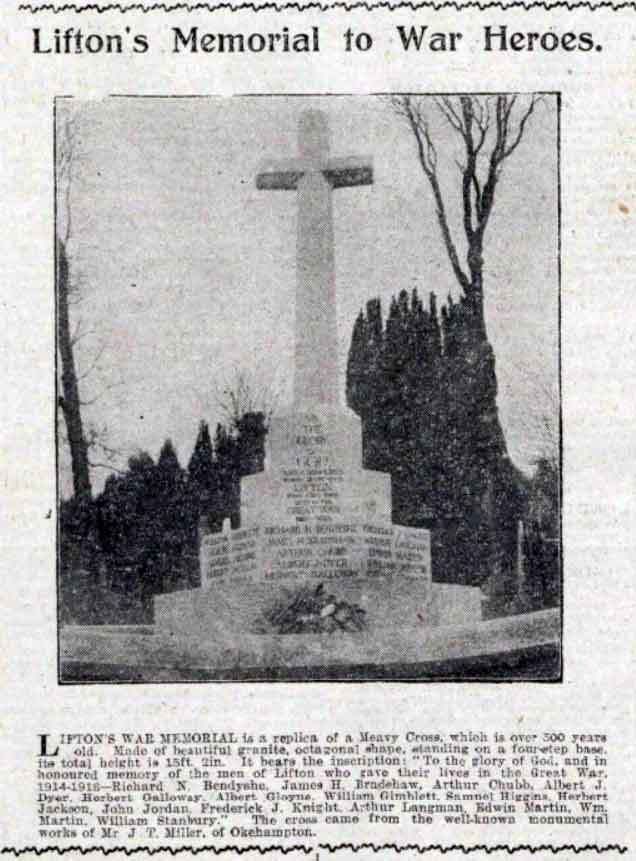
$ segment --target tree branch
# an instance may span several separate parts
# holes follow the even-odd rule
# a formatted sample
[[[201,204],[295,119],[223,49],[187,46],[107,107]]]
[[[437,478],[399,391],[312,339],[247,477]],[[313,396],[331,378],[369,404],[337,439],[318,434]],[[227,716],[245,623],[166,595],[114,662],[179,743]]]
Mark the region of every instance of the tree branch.
[[[80,406],[90,406],[94,404],[102,398],[108,392],[120,387],[125,383],[122,379],[118,381],[104,386],[100,392],[90,399],[86,400],[80,398]]]
[[[509,157],[515,150],[518,146],[524,134],[526,124],[533,112],[536,105],[539,100],[538,96],[532,96],[531,101],[527,109],[522,116],[519,123],[517,134],[512,144],[504,151],[504,158]]]
[[[438,221],[449,259],[454,273],[463,291],[468,293],[470,286],[469,279],[462,269],[457,252],[450,230],[444,202],[436,171],[437,161],[436,151],[430,133],[424,112],[415,104],[410,96],[402,96],[400,100],[401,114],[407,119],[416,140],[419,160],[424,173],[430,184],[435,202]]]
[[[466,164],[462,179],[462,194],[464,218],[464,229],[469,247],[472,245],[474,235],[472,203],[473,179],[476,173],[476,156],[472,131],[473,113],[471,97],[461,97],[461,104],[464,130],[463,135],[467,157]]]
[[[474,113],[474,119],[480,133],[478,142],[475,147],[475,154],[478,155],[481,151],[485,142],[490,126],[490,110],[488,97],[484,102],[477,100],[479,116]]]
[[[484,234],[493,208],[496,190],[504,162],[517,148],[525,133],[527,124],[540,97],[532,96],[529,106],[521,110],[521,97],[517,94],[486,97],[464,95],[459,97],[459,102],[448,96],[440,96],[430,99],[445,122],[459,138],[466,158],[455,159],[461,178],[461,197],[463,230],[467,244],[467,272],[460,262],[450,227],[437,171],[437,152],[422,99],[407,95],[395,97],[391,100],[397,114],[406,120],[415,138],[420,165],[432,191],[443,240],[453,271],[465,295],[474,294],[478,300],[483,290],[482,257]],[[520,116],[517,124],[514,119],[515,113]]]
[[[78,375],[78,381],[81,381],[87,378],[97,366],[97,365],[103,354],[107,346],[107,342],[103,342],[94,357],[89,367],[85,371]]]
[[[461,118],[457,113],[449,97],[441,97],[434,100],[436,105],[447,121],[465,141],[465,133]]]

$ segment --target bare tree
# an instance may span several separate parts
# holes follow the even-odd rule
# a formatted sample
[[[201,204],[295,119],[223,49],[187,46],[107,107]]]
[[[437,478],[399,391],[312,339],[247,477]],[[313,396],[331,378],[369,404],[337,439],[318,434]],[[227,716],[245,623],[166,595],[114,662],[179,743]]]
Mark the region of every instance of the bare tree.
[[[67,108],[62,115],[58,112],[56,126],[56,274],[57,344],[59,353],[60,389],[58,404],[62,418],[60,437],[67,445],[70,456],[74,498],[88,500],[92,497],[91,469],[117,470],[115,462],[123,453],[108,443],[108,434],[105,425],[97,427],[92,422],[86,422],[84,413],[109,390],[119,386],[120,382],[100,383],[96,386],[93,378],[100,365],[107,346],[104,340],[89,350],[81,350],[80,345],[96,334],[94,330],[86,327],[79,311],[85,293],[83,279],[72,259],[73,225],[72,191],[75,177],[74,172],[80,159],[81,137],[80,114]],[[86,394],[89,379],[92,393]]]
[[[484,237],[494,205],[497,187],[506,161],[518,148],[539,99],[536,95],[526,98],[516,95],[478,96],[474,95],[429,97],[402,95],[391,98],[397,114],[405,120],[415,138],[419,162],[433,194],[437,218],[446,250],[456,279],[473,312],[476,332],[485,339],[483,261]],[[461,185],[462,226],[466,244],[466,260],[462,262],[449,220],[438,167],[438,149],[433,138],[433,124],[431,120],[431,107],[455,134],[464,157],[457,161]]]
[[[258,379],[258,375],[237,367],[233,371],[229,379],[217,387],[215,395],[216,405],[225,418],[231,430],[236,430],[242,418],[248,413],[263,413],[266,428],[278,404],[279,396],[275,387]]]
[[[71,330],[70,309],[73,292],[67,246],[72,234],[72,220],[70,200],[73,175],[73,161],[77,130],[72,118],[66,117],[64,122],[57,128],[56,145],[57,192],[56,275],[57,343],[59,353],[61,390],[58,403],[64,419],[71,462],[74,496],[78,501],[90,500],[92,494],[88,456],[88,445],[83,426],[78,376],[74,350],[74,336]]]

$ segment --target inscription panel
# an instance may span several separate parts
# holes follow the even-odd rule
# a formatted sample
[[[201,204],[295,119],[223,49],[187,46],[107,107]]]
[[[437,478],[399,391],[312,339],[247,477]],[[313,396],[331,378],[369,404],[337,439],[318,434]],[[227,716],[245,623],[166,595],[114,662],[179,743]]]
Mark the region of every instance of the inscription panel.
[[[288,527],[269,526],[264,528],[262,561],[264,578],[273,580],[334,579],[342,578],[369,577],[430,579],[430,542],[426,539],[413,538],[395,527],[351,522],[301,524]]]
[[[300,411],[280,416],[272,420],[269,436],[268,448],[271,459],[270,468],[289,468],[303,470],[328,470],[334,468],[360,467],[362,460],[360,419],[354,414],[342,408],[330,409],[324,405],[322,411]]]
[[[240,580],[305,582],[315,580],[349,579],[358,577],[422,579],[431,580],[429,532],[401,527],[349,521],[333,522],[316,522],[243,528],[229,533],[206,536],[203,543],[202,568],[202,584],[208,587],[227,578]]]
[[[325,464],[317,466],[306,466],[281,470],[285,504],[284,511],[287,516],[294,517],[299,523],[309,518],[330,520],[343,514],[342,498],[344,489],[345,475],[343,470],[327,465],[328,456],[324,455]],[[318,464],[322,456],[314,457]]]
[[[253,578],[258,570],[260,563],[260,543],[259,538],[260,528],[252,527],[231,532],[206,536],[203,540],[202,567],[201,576],[204,587],[229,577],[238,579]]]
[[[301,582],[307,579],[322,579],[347,578],[356,577],[360,572],[361,564],[357,531],[357,525],[340,523],[336,524],[300,524],[290,527],[269,526],[264,528],[263,545],[263,577],[268,580],[284,580],[291,579]]]
[[[217,591],[219,596],[218,611],[235,619],[254,617],[270,602],[279,600],[299,588],[324,586],[326,596],[334,595],[334,601],[345,601],[359,606],[365,613],[365,626],[384,627],[398,624],[418,624],[430,615],[428,608],[432,594],[429,532],[361,519],[350,518],[333,522],[318,521],[281,523],[270,517],[269,522],[203,538],[202,546],[202,586],[212,597]]]

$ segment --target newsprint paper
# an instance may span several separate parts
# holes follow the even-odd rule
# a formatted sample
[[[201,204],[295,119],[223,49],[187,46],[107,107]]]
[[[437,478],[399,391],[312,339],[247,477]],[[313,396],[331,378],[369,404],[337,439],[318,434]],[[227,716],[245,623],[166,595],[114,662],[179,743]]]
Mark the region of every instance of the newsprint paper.
[[[397,857],[635,857],[635,470],[636,6],[630,2],[168,2],[4,2],[0,14],[2,118],[2,506],[0,852],[11,855],[214,855],[347,861]]]

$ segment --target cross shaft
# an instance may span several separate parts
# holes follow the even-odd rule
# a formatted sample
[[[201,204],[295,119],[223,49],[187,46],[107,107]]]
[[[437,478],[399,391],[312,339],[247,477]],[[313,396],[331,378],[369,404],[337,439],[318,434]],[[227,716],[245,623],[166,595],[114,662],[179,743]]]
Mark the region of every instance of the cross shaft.
[[[293,190],[297,192],[298,210],[294,392],[294,403],[339,403],[337,318],[336,312],[334,243],[332,201],[332,189],[371,184],[373,180],[372,161],[367,158],[330,158],[327,120],[323,112],[313,110],[302,113],[299,122],[299,157],[290,160],[265,162],[257,175],[256,187],[263,190]]]

